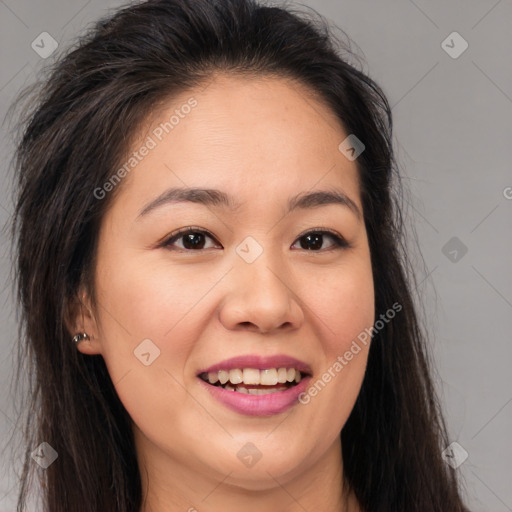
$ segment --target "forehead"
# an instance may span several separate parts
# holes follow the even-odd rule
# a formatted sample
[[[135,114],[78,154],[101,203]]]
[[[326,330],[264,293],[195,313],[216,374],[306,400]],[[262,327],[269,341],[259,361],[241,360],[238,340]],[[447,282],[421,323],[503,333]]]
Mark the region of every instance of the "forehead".
[[[132,148],[132,153],[144,147],[150,147],[131,169],[123,185],[120,200],[139,203],[154,197],[170,187],[198,187],[224,190],[241,204],[286,200],[299,192],[320,188],[340,188],[360,207],[358,170],[355,162],[348,160],[338,148],[347,135],[340,121],[331,110],[307,88],[291,80],[274,77],[236,77],[220,75],[198,88],[185,91],[164,103],[149,117]]]

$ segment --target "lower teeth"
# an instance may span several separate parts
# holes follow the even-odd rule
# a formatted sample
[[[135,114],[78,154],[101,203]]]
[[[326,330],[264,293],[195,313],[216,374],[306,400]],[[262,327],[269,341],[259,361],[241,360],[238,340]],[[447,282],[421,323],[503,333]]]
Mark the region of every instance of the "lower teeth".
[[[289,386],[284,386],[272,387],[267,389],[263,388],[246,388],[242,386],[238,385],[234,387],[228,384],[219,386],[229,391],[230,391],[253,395],[258,395],[269,394],[278,392],[283,391],[289,388]]]

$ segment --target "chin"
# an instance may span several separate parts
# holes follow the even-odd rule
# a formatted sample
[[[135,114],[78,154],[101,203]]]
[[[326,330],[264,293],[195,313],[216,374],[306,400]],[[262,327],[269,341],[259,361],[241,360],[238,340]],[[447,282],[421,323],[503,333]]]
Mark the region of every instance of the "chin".
[[[226,485],[233,485],[249,491],[263,491],[273,489],[278,483],[282,483],[295,476],[303,471],[303,461],[302,457],[292,457],[288,456],[283,458],[279,450],[275,450],[271,456],[266,456],[262,454],[259,460],[248,461],[245,463],[236,456],[234,461],[232,458],[224,459],[220,465],[218,461],[214,464],[215,470],[225,475],[229,474],[225,481]]]

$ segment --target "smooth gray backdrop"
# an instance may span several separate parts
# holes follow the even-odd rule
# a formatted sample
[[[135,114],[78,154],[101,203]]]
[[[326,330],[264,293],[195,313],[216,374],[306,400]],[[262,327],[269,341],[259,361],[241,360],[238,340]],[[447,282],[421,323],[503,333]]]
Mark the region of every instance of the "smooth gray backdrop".
[[[426,310],[425,319],[439,371],[438,384],[443,397],[451,437],[469,454],[459,468],[467,490],[467,500],[473,512],[485,511],[498,512],[512,511],[512,379],[511,364],[512,272],[511,268],[512,200],[512,4],[510,0],[461,1],[423,0],[309,0],[302,3],[313,8],[344,30],[359,47],[359,53],[367,63],[366,71],[382,86],[389,99],[394,115],[396,151],[408,189],[406,217],[416,232],[427,269],[418,263],[418,294]],[[52,62],[75,36],[104,13],[122,4],[115,1],[87,0],[0,0],[0,104],[2,120],[20,88],[32,82],[43,65]],[[2,232],[0,339],[0,472],[0,512],[14,512],[16,484],[9,448],[15,415],[9,389],[16,336],[16,322],[12,297],[8,237]],[[10,192],[12,144],[6,121],[1,130],[0,223],[9,222],[13,206]],[[44,59],[30,46],[49,33],[60,45],[51,57]]]

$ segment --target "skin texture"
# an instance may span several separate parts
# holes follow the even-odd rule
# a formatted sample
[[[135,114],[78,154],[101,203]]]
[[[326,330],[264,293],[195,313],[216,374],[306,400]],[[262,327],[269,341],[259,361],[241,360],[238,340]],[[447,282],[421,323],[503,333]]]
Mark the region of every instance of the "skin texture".
[[[84,294],[85,311],[76,318],[75,330],[85,329],[93,338],[77,345],[82,354],[102,354],[120,398],[132,418],[145,499],[141,512],[246,510],[251,511],[359,511],[354,495],[341,491],[342,467],[340,432],[355,403],[365,371],[368,349],[367,345],[306,405],[298,403],[283,413],[264,417],[242,415],[213,400],[195,375],[201,369],[233,356],[285,354],[309,363],[315,381],[348,349],[359,334],[374,323],[374,292],[369,248],[364,222],[348,208],[333,204],[284,214],[288,198],[300,192],[337,188],[349,196],[362,211],[356,162],[348,160],[337,148],[348,135],[330,110],[301,85],[279,77],[254,78],[217,75],[206,87],[190,90],[166,103],[149,119],[133,149],[139,149],[151,132],[193,96],[198,103],[130,172],[101,225],[95,281],[99,306],[95,312]],[[226,192],[242,205],[236,210],[190,203],[165,204],[137,220],[141,208],[171,186],[216,188]],[[184,237],[174,241],[175,250],[157,245],[172,233],[190,225],[212,233],[202,239],[202,249],[184,249]],[[337,249],[329,235],[324,235],[321,247],[308,250],[302,232],[324,227],[340,233],[352,247]],[[235,248],[249,235],[264,249],[261,255],[250,264],[238,255]],[[151,339],[161,354],[147,367],[133,354],[143,339]],[[261,453],[260,461],[248,468],[236,455],[250,441]]]

